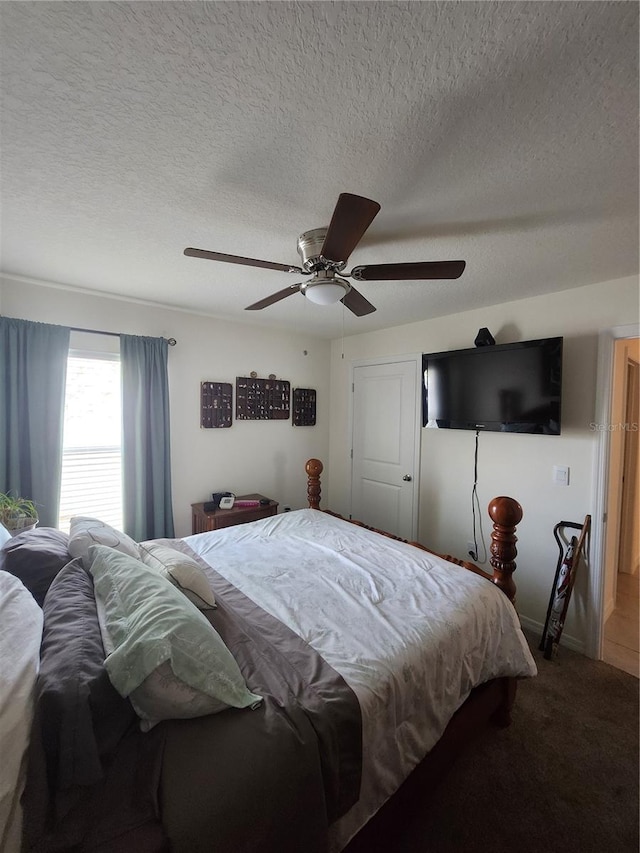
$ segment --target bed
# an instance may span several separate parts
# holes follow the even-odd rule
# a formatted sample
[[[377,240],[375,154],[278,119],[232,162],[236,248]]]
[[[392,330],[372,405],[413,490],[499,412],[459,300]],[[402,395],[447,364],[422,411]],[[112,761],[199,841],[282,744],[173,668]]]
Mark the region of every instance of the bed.
[[[307,464],[309,508],[182,539],[137,543],[93,519],[79,520],[71,535],[45,529],[16,537],[0,551],[0,570],[17,573],[43,609],[44,628],[35,621],[27,631],[31,640],[42,631],[38,678],[34,688],[27,779],[23,796],[23,850],[172,851],[179,853],[332,853],[355,850],[373,816],[393,803],[409,780],[422,773],[440,775],[469,733],[490,720],[506,725],[518,678],[534,676],[536,669],[514,609],[515,527],[523,512],[514,500],[502,497],[491,502],[493,575],[319,509],[321,463],[311,459]]]

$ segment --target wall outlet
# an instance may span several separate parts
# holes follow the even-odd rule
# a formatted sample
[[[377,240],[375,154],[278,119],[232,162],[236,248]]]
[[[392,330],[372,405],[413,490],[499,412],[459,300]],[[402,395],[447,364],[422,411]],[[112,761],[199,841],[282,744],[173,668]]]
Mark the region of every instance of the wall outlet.
[[[471,540],[467,542],[467,554],[474,560],[478,559],[477,558],[477,554],[475,550],[475,543]]]
[[[291,507],[288,505],[284,505],[282,509],[283,512],[289,512],[291,511]]]

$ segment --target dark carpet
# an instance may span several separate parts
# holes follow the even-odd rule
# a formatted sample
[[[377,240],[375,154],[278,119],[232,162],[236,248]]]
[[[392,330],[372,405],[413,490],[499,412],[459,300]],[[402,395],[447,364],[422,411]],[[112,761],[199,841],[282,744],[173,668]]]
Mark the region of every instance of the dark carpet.
[[[425,803],[419,792],[412,795],[407,807],[385,824],[384,812],[359,852],[388,851],[392,853],[484,853],[490,851],[514,851],[526,853],[639,853],[639,798],[638,679],[601,662],[591,660],[561,646],[554,661],[545,661],[537,648],[537,637],[526,635],[538,664],[539,676],[519,683],[511,727],[504,729],[489,728],[470,745]]]

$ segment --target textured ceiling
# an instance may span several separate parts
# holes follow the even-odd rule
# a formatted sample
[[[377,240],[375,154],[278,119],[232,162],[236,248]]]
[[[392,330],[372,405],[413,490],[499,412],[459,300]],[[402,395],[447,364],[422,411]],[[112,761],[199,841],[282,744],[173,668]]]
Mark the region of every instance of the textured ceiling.
[[[2,272],[329,337],[371,330],[638,273],[638,4],[634,2],[479,2],[115,2],[0,2],[2,95],[1,158]],[[299,265],[295,242],[300,232],[327,224],[340,191],[372,197],[383,207],[347,265],[464,258],[468,268],[458,281],[361,283],[357,287],[379,310],[359,319],[338,305],[320,308],[298,293],[261,312],[244,312],[243,307],[299,280],[287,274],[184,257],[187,246]]]

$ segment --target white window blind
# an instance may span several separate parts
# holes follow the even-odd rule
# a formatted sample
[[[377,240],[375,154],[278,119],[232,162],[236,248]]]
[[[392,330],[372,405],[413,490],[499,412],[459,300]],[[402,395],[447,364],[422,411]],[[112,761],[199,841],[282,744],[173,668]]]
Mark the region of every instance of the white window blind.
[[[70,518],[76,514],[98,518],[118,529],[122,529],[121,400],[119,355],[113,354],[83,353],[71,350],[68,360],[65,402],[62,475],[59,520],[60,529],[68,531]]]

